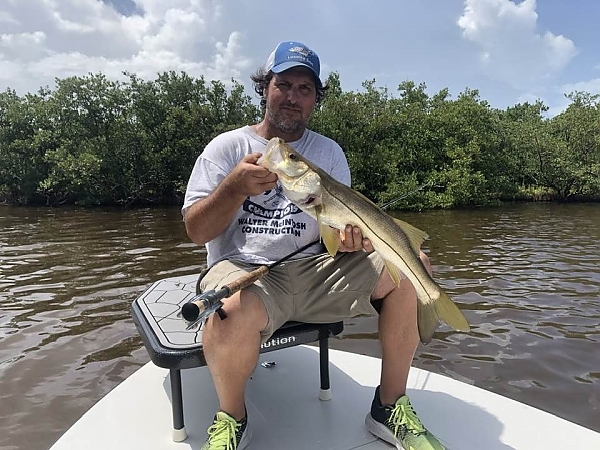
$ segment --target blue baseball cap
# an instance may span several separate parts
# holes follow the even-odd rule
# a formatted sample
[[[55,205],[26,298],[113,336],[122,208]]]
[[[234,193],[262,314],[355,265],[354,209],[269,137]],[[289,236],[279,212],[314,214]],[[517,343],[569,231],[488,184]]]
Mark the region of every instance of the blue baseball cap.
[[[275,73],[280,73],[293,67],[304,66],[310,69],[316,77],[317,84],[320,86],[322,85],[320,78],[320,61],[318,55],[303,43],[291,41],[286,41],[278,44],[267,60],[265,67],[265,71],[271,71]]]

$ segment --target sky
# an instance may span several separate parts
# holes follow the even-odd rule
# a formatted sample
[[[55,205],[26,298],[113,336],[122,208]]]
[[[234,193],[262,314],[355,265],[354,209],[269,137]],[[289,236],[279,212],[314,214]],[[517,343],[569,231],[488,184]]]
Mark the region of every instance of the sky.
[[[20,96],[44,86],[55,88],[55,79],[101,72],[111,79],[123,79],[122,71],[132,72],[150,81],[163,71],[183,71],[194,77],[220,80],[229,85],[232,78],[245,85],[247,93],[254,96],[249,77],[267,58],[278,42],[285,40],[301,41],[314,50],[321,59],[323,80],[332,71],[339,72],[343,90],[361,91],[363,81],[371,80],[394,93],[401,82],[408,80],[426,84],[430,96],[447,87],[453,99],[466,89],[479,89],[480,98],[501,109],[523,102],[541,100],[549,107],[551,115],[560,113],[569,103],[564,94],[578,90],[600,95],[600,53],[596,50],[600,37],[600,0],[376,0],[370,1],[342,0],[0,0],[0,91],[13,88]]]

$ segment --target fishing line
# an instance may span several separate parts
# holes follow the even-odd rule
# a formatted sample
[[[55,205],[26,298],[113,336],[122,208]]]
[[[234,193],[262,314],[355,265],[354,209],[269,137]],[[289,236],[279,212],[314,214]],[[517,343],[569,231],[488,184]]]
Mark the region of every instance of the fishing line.
[[[383,210],[385,210],[396,204],[402,200],[422,190],[426,187],[429,186],[433,186],[433,181],[431,181],[426,183],[407,193],[401,195],[386,203],[383,206],[379,207]]]

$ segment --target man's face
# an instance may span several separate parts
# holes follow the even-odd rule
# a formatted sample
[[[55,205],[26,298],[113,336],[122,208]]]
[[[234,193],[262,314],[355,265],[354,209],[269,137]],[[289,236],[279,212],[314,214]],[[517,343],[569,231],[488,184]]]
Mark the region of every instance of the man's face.
[[[266,91],[266,118],[274,128],[286,134],[295,134],[303,132],[307,124],[316,102],[316,92],[315,79],[310,69],[302,67],[295,67],[278,74],[274,74]]]

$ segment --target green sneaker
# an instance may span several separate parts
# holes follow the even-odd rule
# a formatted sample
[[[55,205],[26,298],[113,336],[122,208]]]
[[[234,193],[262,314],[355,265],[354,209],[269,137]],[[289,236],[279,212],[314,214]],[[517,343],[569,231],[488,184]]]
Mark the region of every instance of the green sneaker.
[[[208,438],[201,450],[241,450],[247,447],[251,438],[251,431],[248,426],[247,417],[238,422],[232,417],[223,411],[219,411],[215,416],[213,423],[208,429]]]
[[[375,436],[393,445],[399,450],[444,450],[443,446],[434,435],[424,427],[410,403],[409,399],[406,395],[399,398],[394,405],[382,405],[380,400],[379,393],[380,389],[379,386],[376,390],[370,413],[366,417],[365,422],[367,429]]]

